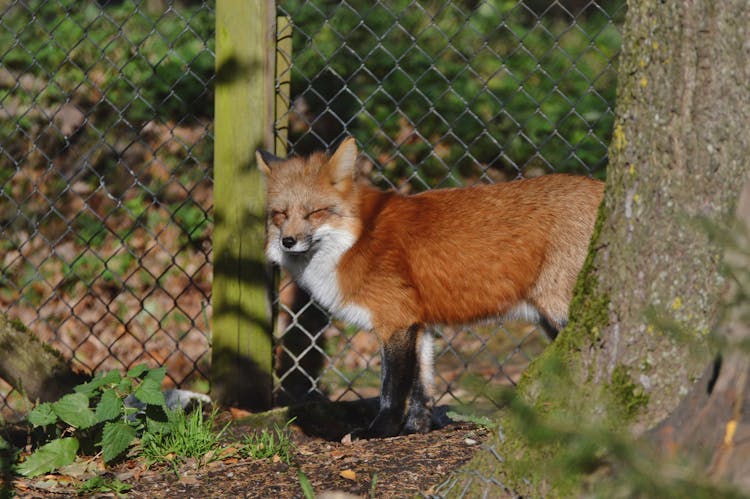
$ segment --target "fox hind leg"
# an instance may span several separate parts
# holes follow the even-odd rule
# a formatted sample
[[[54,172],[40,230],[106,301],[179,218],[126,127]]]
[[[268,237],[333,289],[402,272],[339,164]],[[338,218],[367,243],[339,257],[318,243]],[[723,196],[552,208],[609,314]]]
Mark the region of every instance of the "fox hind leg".
[[[417,343],[417,361],[414,366],[413,384],[410,395],[406,421],[401,431],[402,434],[419,433],[426,433],[431,429],[432,415],[432,392],[434,381],[434,361],[433,336],[431,332],[421,329]]]
[[[540,318],[538,324],[550,341],[554,340],[557,336],[561,327],[565,327],[563,323],[560,328],[556,325],[544,315],[540,313]]]

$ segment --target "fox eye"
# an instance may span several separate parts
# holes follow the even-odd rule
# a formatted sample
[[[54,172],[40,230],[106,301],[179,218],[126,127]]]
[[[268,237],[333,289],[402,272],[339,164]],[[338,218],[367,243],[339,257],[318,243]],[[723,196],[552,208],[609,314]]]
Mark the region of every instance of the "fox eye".
[[[271,213],[271,220],[274,225],[279,226],[285,221],[287,216],[285,211],[277,210],[272,210]]]
[[[315,209],[308,213],[304,218],[315,221],[321,221],[328,217],[332,212],[332,208],[328,207],[321,208]]]

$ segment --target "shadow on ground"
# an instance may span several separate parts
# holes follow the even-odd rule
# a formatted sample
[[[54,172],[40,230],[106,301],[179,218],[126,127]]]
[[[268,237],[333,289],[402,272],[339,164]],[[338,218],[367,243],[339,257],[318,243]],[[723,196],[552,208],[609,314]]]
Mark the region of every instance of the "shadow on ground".
[[[346,435],[359,428],[366,428],[376,415],[379,407],[379,398],[368,398],[355,401],[343,401],[335,402],[324,400],[309,402],[251,415],[238,421],[238,425],[247,425],[260,427],[276,425],[283,426],[293,419],[296,426],[307,436],[332,441],[339,441]],[[439,429],[444,427],[452,422],[446,413],[451,409],[447,406],[440,406],[433,409],[432,430]]]

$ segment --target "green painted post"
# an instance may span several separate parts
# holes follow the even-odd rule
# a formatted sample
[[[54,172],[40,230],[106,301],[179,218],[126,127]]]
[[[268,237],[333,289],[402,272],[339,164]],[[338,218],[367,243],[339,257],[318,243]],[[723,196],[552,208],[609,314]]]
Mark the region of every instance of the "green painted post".
[[[257,410],[268,409],[272,403],[273,376],[272,367],[272,315],[269,300],[270,273],[263,254],[264,236],[264,194],[263,181],[255,163],[254,152],[257,147],[272,148],[275,3],[271,0],[217,0],[216,27],[215,137],[214,170],[214,272],[212,296],[212,396],[219,404]]]

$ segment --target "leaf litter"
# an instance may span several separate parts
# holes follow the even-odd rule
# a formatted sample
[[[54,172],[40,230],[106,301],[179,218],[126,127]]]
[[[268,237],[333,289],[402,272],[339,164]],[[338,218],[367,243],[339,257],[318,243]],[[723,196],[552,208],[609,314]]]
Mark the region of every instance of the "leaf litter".
[[[459,422],[429,433],[353,442],[346,444],[306,436],[294,426],[289,434],[295,445],[292,463],[288,465],[279,459],[242,458],[230,452],[220,452],[228,457],[199,465],[196,460],[189,460],[180,466],[177,472],[167,464],[147,466],[143,459],[131,457],[105,469],[94,459],[65,468],[62,473],[31,478],[14,477],[9,481],[0,481],[0,490],[13,491],[18,495],[48,498],[77,494],[85,482],[97,476],[102,477],[104,484],[114,482],[127,489],[127,498],[238,497],[303,497],[300,478],[304,476],[318,495],[328,491],[340,491],[360,497],[409,497],[427,493],[449,477],[451,472],[466,463],[490,436],[490,431],[473,423]],[[255,429],[235,425],[227,438],[232,440]],[[103,488],[100,492],[111,498],[118,495]],[[227,441],[225,448],[231,448],[234,442]]]

